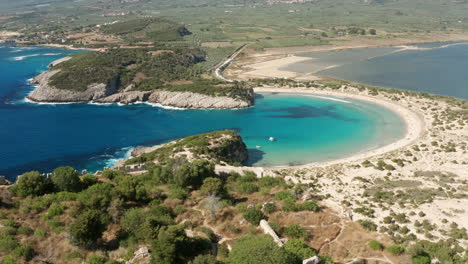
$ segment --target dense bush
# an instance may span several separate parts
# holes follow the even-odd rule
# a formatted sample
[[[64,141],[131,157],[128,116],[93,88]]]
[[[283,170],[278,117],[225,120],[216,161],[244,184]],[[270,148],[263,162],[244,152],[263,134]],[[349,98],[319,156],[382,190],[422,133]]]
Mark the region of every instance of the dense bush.
[[[302,260],[307,259],[316,255],[318,254],[306,244],[303,240],[299,239],[292,239],[287,241],[284,245],[284,249],[293,256],[294,256],[295,260],[294,263],[302,263]]]
[[[224,191],[224,186],[222,181],[221,180],[221,179],[213,177],[209,177],[204,179],[203,184],[201,188],[201,192],[206,195],[212,195],[217,196],[221,195]]]
[[[262,209],[263,209],[264,212],[269,214],[275,211],[276,211],[277,207],[276,209],[276,204],[273,202],[269,202],[264,204]]]
[[[265,235],[259,236],[246,236],[241,238],[237,240],[226,261],[227,264],[241,264],[264,263],[287,264],[294,263],[295,258],[290,254],[283,248],[276,245],[270,237]]]
[[[133,208],[126,211],[123,216],[120,223],[124,232],[135,241],[148,241],[156,239],[160,227],[175,224],[171,210],[165,206],[157,206],[146,211],[142,209],[137,208]]]
[[[71,242],[76,245],[82,247],[89,247],[93,245],[100,239],[102,234],[105,229],[106,225],[105,221],[101,212],[97,210],[86,210],[78,215],[74,222],[70,226],[68,231],[71,239]]]
[[[267,219],[267,218],[263,213],[261,210],[254,208],[248,208],[244,211],[243,215],[246,220],[253,225],[257,226],[260,222],[263,219]]]
[[[140,202],[148,200],[148,195],[145,187],[139,179],[134,176],[120,176],[115,179],[115,181],[117,184],[116,191],[121,198],[126,201],[140,201]]]
[[[106,209],[110,203],[117,195],[113,185],[109,183],[98,183],[81,192],[78,197],[78,201],[84,205],[91,208],[102,209]]]
[[[389,246],[385,249],[390,253],[391,253],[395,255],[400,255],[404,253],[405,251],[405,247],[401,245],[395,244],[393,244]]]
[[[303,227],[297,224],[290,224],[292,225],[285,226],[282,231],[287,237],[296,238],[302,238],[306,240],[309,239],[310,235]]]
[[[81,190],[82,186],[81,180],[80,180],[78,172],[73,168],[71,167],[59,167],[54,170],[51,176],[51,180],[55,187],[58,191],[75,192],[77,192]]]
[[[190,259],[198,255],[205,253],[211,249],[211,244],[208,240],[204,240],[199,238],[189,238],[187,237],[183,226],[179,225],[171,225],[173,226],[162,227],[159,232],[157,238],[152,244],[151,263],[154,264],[162,264],[185,263]]]
[[[370,249],[377,250],[383,250],[384,246],[378,241],[374,240],[370,240],[368,244]]]
[[[46,193],[50,190],[51,185],[49,179],[43,176],[37,171],[28,172],[23,174],[19,176],[15,184],[11,188],[15,195],[23,197],[30,196],[38,196],[42,195]]]
[[[189,264],[217,264],[219,263],[213,255],[199,255],[189,262]]]
[[[359,220],[358,223],[364,228],[370,231],[376,231],[377,229],[377,225],[371,221],[365,220]]]

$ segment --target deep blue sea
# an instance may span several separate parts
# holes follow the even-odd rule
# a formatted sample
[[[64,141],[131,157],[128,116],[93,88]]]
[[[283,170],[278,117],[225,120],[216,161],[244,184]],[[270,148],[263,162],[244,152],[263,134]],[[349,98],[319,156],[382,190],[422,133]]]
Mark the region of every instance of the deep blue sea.
[[[41,104],[29,103],[23,99],[34,88],[27,83],[29,79],[47,69],[47,65],[54,60],[75,52],[56,48],[42,47],[19,48],[9,44],[0,44],[0,174],[12,179],[22,172],[36,170],[47,172],[60,165],[69,165],[78,169],[99,170],[114,163],[116,159],[123,158],[132,147],[158,144],[193,134],[228,128],[238,131],[243,137],[250,151],[249,165],[264,166],[277,166],[295,164],[302,164],[339,158],[387,144],[403,136],[405,131],[403,121],[391,111],[375,105],[343,98],[321,98],[309,96],[266,94],[258,95],[255,107],[239,110],[184,110],[166,109],[144,104],[138,104],[126,106],[111,105],[75,104]],[[275,137],[278,141],[270,142],[268,137]]]
[[[461,98],[468,99],[468,76],[466,72],[468,68],[468,42],[444,42],[413,45],[423,49],[417,50],[402,50],[397,47],[371,48],[302,54],[301,56],[312,57],[313,59],[286,66],[282,69],[305,73],[314,72],[320,76],[339,78],[382,87],[395,88],[419,92],[424,92]]]

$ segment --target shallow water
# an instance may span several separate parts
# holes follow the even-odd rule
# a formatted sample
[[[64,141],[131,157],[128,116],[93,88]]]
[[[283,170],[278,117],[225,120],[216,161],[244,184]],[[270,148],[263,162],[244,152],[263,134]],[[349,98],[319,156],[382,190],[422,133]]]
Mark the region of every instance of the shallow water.
[[[22,49],[3,44],[0,48],[0,74],[2,81],[0,88],[0,148],[0,174],[12,179],[24,171],[37,170],[47,172],[60,165],[70,165],[80,169],[97,170],[113,164],[117,159],[125,156],[133,146],[158,144],[193,134],[228,128],[236,130],[241,134],[249,149],[250,157],[249,164],[257,166],[276,166],[308,163],[345,157],[352,154],[387,144],[403,136],[405,131],[403,122],[395,113],[375,105],[349,99],[337,98],[328,99],[309,96],[266,94],[259,95],[254,107],[238,110],[184,110],[166,109],[145,104],[138,104],[126,106],[83,104],[36,104],[25,102],[23,98],[33,89],[26,81],[47,68],[47,63],[74,52],[53,48],[39,47]],[[269,141],[268,137],[276,137],[276,142]]]
[[[424,92],[461,98],[468,99],[468,76],[465,71],[468,67],[468,42],[446,42],[444,43],[431,43],[414,45],[425,50],[410,50],[395,52],[399,48],[372,48],[301,54],[303,56],[315,58],[310,60],[289,65],[282,69],[303,73],[316,72],[318,76],[332,77],[377,86],[402,89],[418,92]],[[337,67],[326,69],[326,67],[332,65]]]

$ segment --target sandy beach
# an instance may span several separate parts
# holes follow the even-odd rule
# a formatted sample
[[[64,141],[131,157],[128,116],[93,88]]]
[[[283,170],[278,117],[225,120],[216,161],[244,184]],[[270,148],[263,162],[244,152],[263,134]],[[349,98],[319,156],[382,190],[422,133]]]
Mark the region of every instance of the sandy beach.
[[[329,196],[323,203],[341,205],[342,217],[349,217],[353,220],[368,220],[380,225],[384,225],[383,218],[397,214],[404,215],[410,224],[404,225],[419,239],[426,239],[436,241],[441,238],[448,238],[452,227],[450,223],[456,223],[459,228],[468,228],[468,200],[463,182],[468,181],[468,143],[468,127],[463,115],[451,117],[445,113],[457,107],[444,101],[431,99],[415,95],[397,95],[380,90],[377,95],[371,95],[367,89],[358,89],[350,85],[344,85],[338,89],[330,89],[325,87],[315,88],[270,87],[256,88],[255,92],[305,94],[322,97],[332,96],[334,100],[345,100],[351,98],[381,105],[398,114],[406,123],[406,133],[405,137],[391,144],[342,159],[319,163],[314,163],[298,166],[279,168],[261,168],[263,175],[281,176],[296,183],[312,183],[321,187],[314,194]],[[365,193],[374,188],[379,188],[390,193],[399,193],[399,195],[381,199],[385,202],[376,202]],[[422,231],[420,226],[413,224],[424,220],[436,228],[431,231]],[[357,209],[364,205],[374,212],[370,215],[357,213]],[[378,169],[375,165],[381,162],[391,165],[390,169]],[[461,240],[463,245],[468,246],[468,240]],[[426,196],[425,200],[413,201]],[[371,165],[364,167],[365,162]]]

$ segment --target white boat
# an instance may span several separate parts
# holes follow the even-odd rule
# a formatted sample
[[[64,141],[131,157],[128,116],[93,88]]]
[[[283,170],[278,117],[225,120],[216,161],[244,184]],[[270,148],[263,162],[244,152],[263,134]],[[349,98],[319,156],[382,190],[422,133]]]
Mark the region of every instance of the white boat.
[[[260,146],[256,146],[257,149],[260,149],[262,147]]]
[[[269,141],[273,141],[272,142],[277,140],[273,137],[269,137]]]

